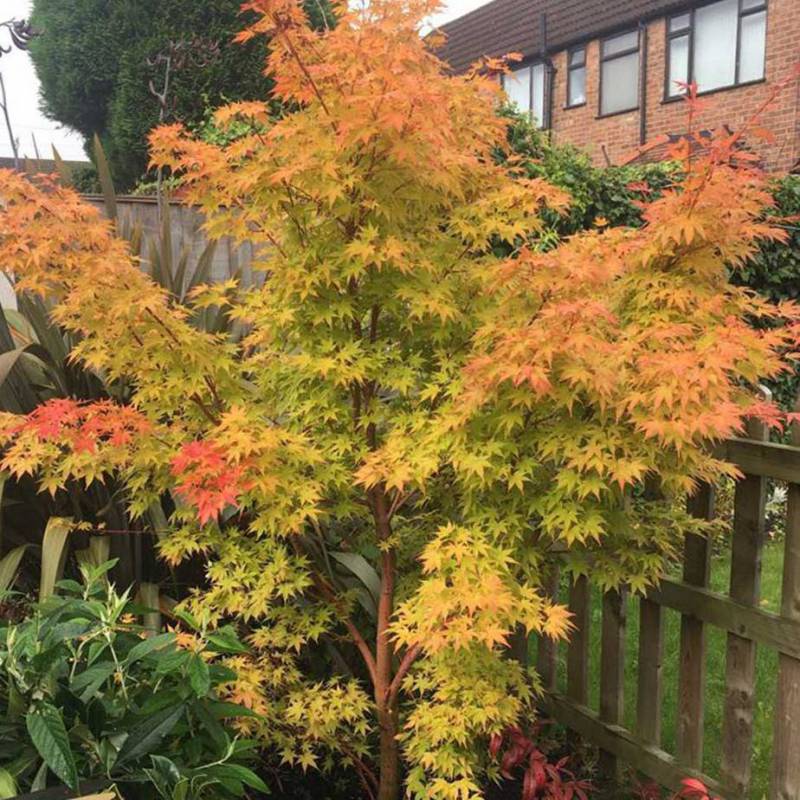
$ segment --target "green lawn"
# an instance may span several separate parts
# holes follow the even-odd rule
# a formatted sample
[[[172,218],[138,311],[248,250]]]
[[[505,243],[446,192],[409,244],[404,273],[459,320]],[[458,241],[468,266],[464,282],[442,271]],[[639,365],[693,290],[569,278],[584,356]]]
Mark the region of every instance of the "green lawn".
[[[772,731],[772,712],[776,690],[777,654],[765,648],[757,648],[757,678],[753,770],[754,775],[752,800],[761,800],[767,793],[769,778]],[[711,776],[719,775],[721,726],[723,714],[726,634],[708,626],[708,656],[705,717],[705,746],[704,771]],[[667,611],[665,619],[664,692],[662,710],[663,748],[674,753],[677,703],[677,681],[680,617],[677,612]],[[637,669],[637,653],[639,622],[638,601],[632,599],[629,603],[628,630],[626,640],[625,705],[625,725],[631,729],[635,728],[635,708]],[[782,544],[770,544],[765,549],[763,563],[762,602],[764,609],[777,612],[780,601],[782,570]],[[597,592],[593,600],[590,674],[593,679],[590,691],[590,701],[593,708],[598,709],[600,648],[600,598]],[[712,569],[712,589],[723,593],[727,591],[729,576],[729,556],[719,556],[714,559]],[[560,650],[559,687],[563,692],[565,685],[564,647]]]

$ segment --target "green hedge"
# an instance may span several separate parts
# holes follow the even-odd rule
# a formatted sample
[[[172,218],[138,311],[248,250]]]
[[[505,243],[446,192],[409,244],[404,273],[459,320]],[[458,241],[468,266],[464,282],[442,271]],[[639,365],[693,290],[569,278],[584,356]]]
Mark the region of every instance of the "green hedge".
[[[786,231],[788,237],[785,242],[771,241],[763,243],[757,256],[733,273],[733,279],[736,283],[750,287],[774,301],[789,300],[800,301],[800,175],[788,175],[775,180],[773,191],[777,206],[768,216],[771,220]],[[777,381],[771,382],[770,387],[783,407],[791,409],[800,391],[800,365],[793,374],[789,374]]]

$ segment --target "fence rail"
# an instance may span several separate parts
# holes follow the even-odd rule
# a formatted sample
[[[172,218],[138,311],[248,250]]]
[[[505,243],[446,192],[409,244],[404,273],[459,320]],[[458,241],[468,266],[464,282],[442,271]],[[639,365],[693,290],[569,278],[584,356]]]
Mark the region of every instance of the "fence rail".
[[[676,789],[684,777],[697,777],[724,800],[746,800],[751,790],[756,676],[756,647],[766,647],[778,652],[777,692],[774,698],[758,698],[771,704],[774,722],[769,800],[800,800],[800,431],[795,430],[792,446],[770,443],[765,428],[753,424],[746,439],[732,440],[720,448],[719,455],[738,466],[744,476],[735,487],[730,582],[727,595],[710,590],[711,543],[702,537],[686,536],[681,579],[668,578],[639,601],[638,667],[634,730],[624,728],[624,656],[627,599],[624,591],[607,593],[602,599],[601,648],[598,677],[590,675],[591,586],[585,577],[570,585],[568,603],[576,630],[566,648],[566,692],[556,691],[557,647],[546,637],[540,640],[536,664],[546,690],[543,710],[573,733],[600,748],[600,769],[605,777],[615,778],[622,762],[662,785]],[[761,565],[765,534],[767,478],[788,482],[781,610],[776,614],[760,608]],[[717,628],[726,634],[726,660],[722,722],[720,775],[703,773],[707,638],[709,628]],[[678,658],[678,682],[675,753],[664,750],[661,733],[664,658]],[[681,614],[679,653],[664,654],[664,609]],[[691,514],[710,520],[715,514],[715,489],[705,485],[690,501]],[[589,689],[592,678],[599,681],[599,709],[589,708]],[[557,571],[549,578],[549,592],[557,595],[559,578]]]

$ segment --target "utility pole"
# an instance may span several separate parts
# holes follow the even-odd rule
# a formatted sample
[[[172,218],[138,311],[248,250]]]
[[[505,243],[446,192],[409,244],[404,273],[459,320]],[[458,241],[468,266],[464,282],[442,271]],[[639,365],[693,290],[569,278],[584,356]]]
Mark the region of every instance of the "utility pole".
[[[202,69],[207,67],[220,56],[220,45],[218,41],[201,37],[189,39],[169,41],[164,50],[147,59],[147,65],[151,68],[163,68],[163,83],[160,92],[151,78],[149,85],[149,91],[157,101],[159,106],[159,123],[163,124],[170,114],[170,96],[171,82],[175,73],[180,72],[187,68]],[[157,203],[159,216],[161,220],[164,210],[163,183],[163,168],[159,167],[157,175]]]
[[[0,23],[0,35],[5,30],[10,40],[10,45],[4,46],[0,38],[0,57],[9,53],[15,48],[24,51],[29,50],[29,43],[38,34],[26,20],[11,19]],[[13,132],[5,85],[2,73],[0,73],[0,106],[5,122],[13,154],[15,169],[20,170],[19,143]]]
[[[20,167],[18,141],[14,134],[11,122],[7,99],[6,91],[2,73],[0,71],[0,111],[2,111],[4,117],[13,155],[15,169],[19,171]]]

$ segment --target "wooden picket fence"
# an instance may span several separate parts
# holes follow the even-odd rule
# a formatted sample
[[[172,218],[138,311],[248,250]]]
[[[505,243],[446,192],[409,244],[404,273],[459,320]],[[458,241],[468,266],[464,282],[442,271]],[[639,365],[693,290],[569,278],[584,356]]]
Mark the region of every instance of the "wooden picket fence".
[[[557,650],[552,640],[540,639],[536,664],[547,692],[543,704],[546,713],[587,742],[600,748],[600,769],[605,776],[615,778],[623,764],[663,786],[677,788],[682,778],[697,777],[723,800],[744,800],[750,797],[755,698],[755,647],[770,647],[779,653],[776,697],[758,699],[772,706],[774,725],[769,800],[800,800],[800,434],[795,434],[794,446],[769,443],[762,427],[748,431],[753,438],[733,440],[724,445],[724,458],[738,465],[745,476],[735,487],[730,586],[727,596],[709,590],[711,546],[705,538],[688,536],[684,547],[682,580],[666,579],[645,598],[640,598],[637,687],[634,730],[624,728],[624,652],[628,598],[623,591],[603,595],[599,676],[590,674],[589,649],[592,593],[588,581],[582,577],[569,588],[569,605],[576,627],[566,650],[566,691],[557,691]],[[765,524],[766,479],[788,482],[787,511],[781,613],[771,614],[760,607],[760,577]],[[703,773],[704,711],[707,636],[709,625],[727,632],[724,710],[721,737],[721,774],[712,776]],[[666,657],[678,658],[678,699],[675,753],[663,750],[661,733],[663,688],[662,665]],[[664,609],[672,609],[681,615],[679,653],[664,654]],[[690,500],[690,512],[708,520],[714,515],[714,488],[706,486]],[[599,710],[589,708],[589,680],[599,680]],[[556,595],[560,578],[553,574],[550,590]]]

